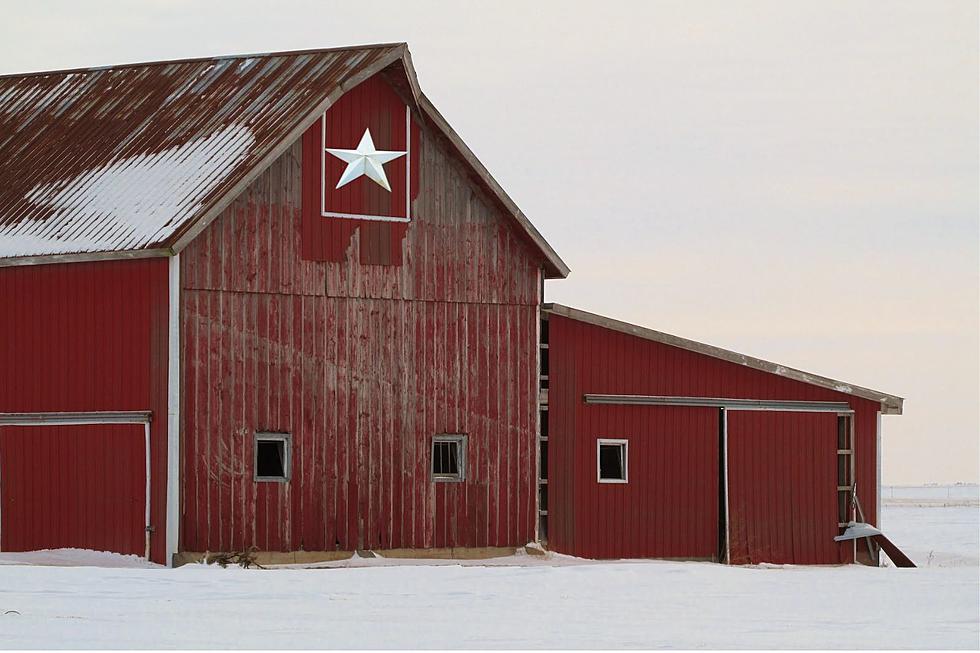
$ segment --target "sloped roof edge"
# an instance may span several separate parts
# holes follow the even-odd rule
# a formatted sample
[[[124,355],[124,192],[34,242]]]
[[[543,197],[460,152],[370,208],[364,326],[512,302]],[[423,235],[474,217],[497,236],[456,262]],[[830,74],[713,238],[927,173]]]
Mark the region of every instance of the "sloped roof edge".
[[[474,171],[482,182],[511,215],[531,241],[541,252],[550,264],[547,278],[565,278],[570,274],[570,269],[515,203],[507,194],[472,151],[431,102],[423,93],[420,99],[420,106],[425,114],[450,142],[462,158]]]
[[[586,323],[708,356],[823,388],[873,401],[879,402],[882,414],[902,414],[904,398],[825,377],[699,342],[559,304],[549,303],[542,306],[543,312]]]

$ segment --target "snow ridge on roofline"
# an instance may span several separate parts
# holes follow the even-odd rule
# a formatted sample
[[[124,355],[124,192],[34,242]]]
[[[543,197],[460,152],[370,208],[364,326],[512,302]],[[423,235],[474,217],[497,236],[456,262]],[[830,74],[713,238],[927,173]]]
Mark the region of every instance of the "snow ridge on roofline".
[[[514,226],[542,256],[547,278],[565,278],[570,270],[420,90],[406,43],[197,58],[0,76],[0,266],[95,259],[166,255],[176,253],[189,243],[343,93],[387,67],[400,64],[416,107],[441,133],[514,222]],[[187,154],[206,162],[206,170],[193,179],[173,180],[180,193],[164,184],[148,161],[179,170]],[[132,181],[131,162],[140,162],[142,174],[155,183],[147,185],[130,183],[125,192],[117,188],[109,202],[87,184],[95,181],[101,189],[113,187],[112,173],[126,171]],[[75,208],[87,198],[83,212],[64,211],[66,204]],[[189,143],[208,143],[204,154]],[[167,200],[161,200],[161,188],[167,189]],[[132,215],[135,206],[146,219]],[[241,137],[246,127],[251,140]]]
[[[902,414],[904,398],[810,373],[710,345],[680,337],[555,303],[542,304],[542,313],[552,314],[687,350],[816,386],[880,403],[882,414]]]

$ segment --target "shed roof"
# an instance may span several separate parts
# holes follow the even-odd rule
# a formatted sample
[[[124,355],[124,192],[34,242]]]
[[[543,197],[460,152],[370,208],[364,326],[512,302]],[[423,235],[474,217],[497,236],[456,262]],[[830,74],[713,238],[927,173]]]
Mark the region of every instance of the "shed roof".
[[[231,56],[0,76],[0,265],[114,256],[166,255],[181,250],[343,93],[373,75],[392,66],[400,68],[417,109],[437,127],[543,257],[548,277],[566,277],[569,269],[419,89],[406,43],[395,43],[342,48]]]
[[[719,359],[841,393],[879,402],[883,414],[901,414],[903,409],[903,398],[867,388],[817,375],[703,343],[639,326],[559,304],[543,304],[543,311],[547,314],[553,314],[602,327]]]

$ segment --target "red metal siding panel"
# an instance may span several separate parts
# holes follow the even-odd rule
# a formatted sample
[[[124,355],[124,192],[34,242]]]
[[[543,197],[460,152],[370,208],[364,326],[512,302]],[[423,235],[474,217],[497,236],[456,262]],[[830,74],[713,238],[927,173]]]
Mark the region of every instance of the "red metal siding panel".
[[[837,564],[845,561],[854,543],[838,544],[832,540],[838,534],[837,493],[837,415],[828,413],[800,413],[757,411],[729,411],[728,421],[730,561],[735,565],[764,562],[795,564]]]
[[[0,446],[0,551],[22,551],[71,547],[138,555],[145,554],[145,441],[143,425],[93,425],[87,426],[3,427]]]
[[[595,477],[595,440],[601,430],[654,432],[668,427],[656,413],[672,408],[585,405],[583,395],[588,393],[847,402],[855,410],[856,472],[859,494],[867,518],[873,522],[877,488],[875,448],[877,403],[868,401],[700,354],[552,314],[549,318],[549,546],[556,551],[590,557],[662,555],[696,557],[705,555],[706,532],[717,519],[717,510],[701,509],[707,497],[696,493],[690,498],[681,498],[683,514],[700,514],[708,521],[698,526],[700,537],[675,531],[663,535],[665,542],[657,539],[661,535],[647,528],[648,514],[672,508],[661,503],[673,481],[656,467],[661,455],[677,465],[670,470],[703,475],[700,482],[717,484],[717,445],[704,440],[701,449],[680,437],[667,439],[654,450],[646,449],[634,461],[639,477],[651,476],[655,491],[630,495],[630,490],[599,490]],[[831,479],[825,488],[809,487],[809,491],[836,491],[836,479]],[[681,422],[681,429],[704,429],[707,425]],[[630,499],[616,504],[616,492]]]
[[[254,545],[271,550],[521,545],[533,539],[536,318],[538,260],[475,186],[431,132],[420,137],[420,191],[404,240],[403,266],[364,265],[355,255],[335,261],[304,260],[300,255],[304,234],[302,168],[304,146],[297,142],[181,254],[184,385],[185,494],[182,550],[228,550]],[[287,485],[252,482],[252,434],[256,429],[292,433],[294,476]],[[430,441],[436,433],[468,433],[467,482],[433,484],[429,477]],[[361,233],[353,233],[350,248],[359,251]],[[493,277],[478,278],[477,270],[498,270]]]
[[[577,430],[581,440],[578,451],[584,476],[577,479],[586,501],[577,507],[580,549],[590,558],[653,557],[660,558],[712,558],[718,549],[718,484],[717,479],[718,411],[713,409],[677,407],[603,407],[599,410],[585,409],[583,427]],[[597,443],[598,438],[628,439],[629,443],[627,484],[598,483],[596,467]]]
[[[165,555],[167,452],[168,261],[164,259],[96,262],[0,268],[0,304],[5,308],[0,323],[0,412],[27,412],[151,410],[154,418],[151,428],[151,523],[156,527],[151,539],[151,559],[163,563]],[[105,470],[106,458],[89,455],[95,448],[80,452],[86,464]],[[65,542],[89,542],[83,532],[67,533]],[[53,469],[43,476],[45,483],[62,483]],[[10,427],[0,428],[0,440],[10,435]],[[54,514],[54,519],[68,519],[66,509]],[[89,427],[75,427],[79,432],[89,433]],[[43,437],[37,441],[45,447],[49,438]],[[70,445],[58,441],[57,447]],[[143,490],[138,497],[142,506]]]

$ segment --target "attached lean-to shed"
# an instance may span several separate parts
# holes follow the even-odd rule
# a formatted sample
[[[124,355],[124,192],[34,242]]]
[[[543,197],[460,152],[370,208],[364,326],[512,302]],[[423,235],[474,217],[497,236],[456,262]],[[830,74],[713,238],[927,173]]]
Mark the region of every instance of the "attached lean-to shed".
[[[806,564],[845,563],[855,559],[855,542],[837,543],[833,540],[855,516],[850,495],[855,483],[864,521],[877,524],[880,475],[880,415],[901,413],[903,399],[560,305],[544,305],[543,352],[547,357],[546,426],[546,483],[542,484],[549,547],[556,551],[591,558],[660,558],[720,560],[736,564],[764,562]],[[868,558],[868,549],[857,547],[857,555]]]

